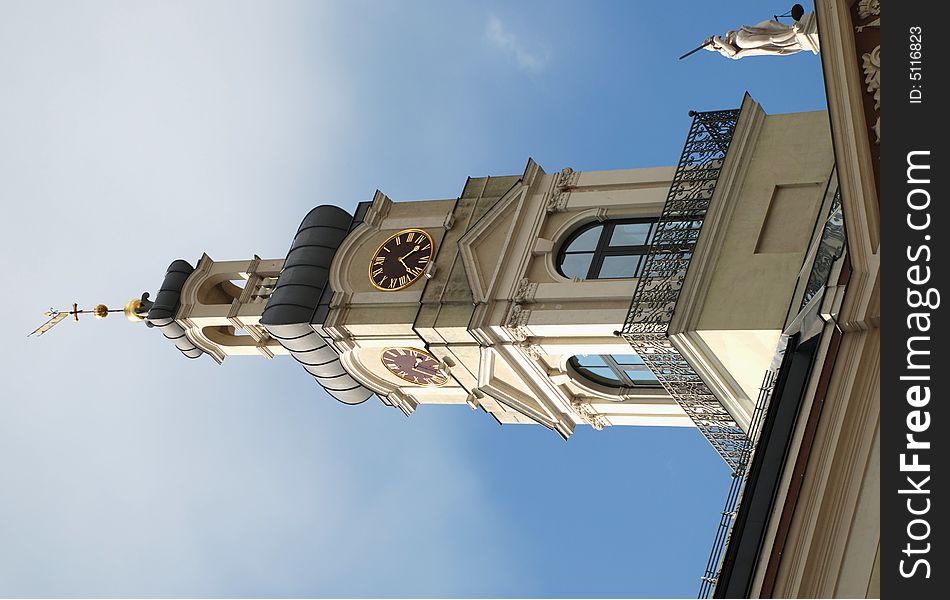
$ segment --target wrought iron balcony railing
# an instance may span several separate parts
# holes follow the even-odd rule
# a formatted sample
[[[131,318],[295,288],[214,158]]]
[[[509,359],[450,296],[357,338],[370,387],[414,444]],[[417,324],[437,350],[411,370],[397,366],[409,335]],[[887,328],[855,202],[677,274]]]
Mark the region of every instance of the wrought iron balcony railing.
[[[844,227],[840,187],[835,191],[828,217],[823,226],[822,233],[799,310],[803,309],[826,285],[834,263],[839,259],[846,245],[845,227]]]
[[[741,471],[749,446],[747,436],[668,339],[667,332],[705,216],[714,193],[740,114],[740,109],[692,113],[693,121],[649,250],[643,261],[643,266],[621,334],[723,459],[735,473]]]

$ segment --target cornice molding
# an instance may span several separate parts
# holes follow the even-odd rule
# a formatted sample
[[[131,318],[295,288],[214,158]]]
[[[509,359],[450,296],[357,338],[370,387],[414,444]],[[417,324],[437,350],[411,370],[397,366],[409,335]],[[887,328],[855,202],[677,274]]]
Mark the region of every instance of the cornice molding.
[[[221,364],[227,356],[218,344],[214,342],[204,335],[202,328],[196,325],[191,319],[185,317],[176,319],[176,321],[185,330],[185,334],[188,340],[208,354],[216,363]]]
[[[852,270],[849,287],[840,316],[840,324],[845,332],[879,327],[880,214],[878,189],[872,162],[871,141],[864,110],[865,85],[863,79],[862,62],[857,55],[855,36],[851,15],[851,3],[845,1],[817,0],[815,6],[820,25],[822,51],[821,56],[828,100],[833,142],[837,167]]]

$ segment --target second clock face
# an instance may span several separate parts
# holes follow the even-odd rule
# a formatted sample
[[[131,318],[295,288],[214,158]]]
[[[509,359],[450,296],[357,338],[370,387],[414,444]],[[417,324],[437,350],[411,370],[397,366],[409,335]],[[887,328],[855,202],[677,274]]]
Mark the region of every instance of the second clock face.
[[[424,350],[408,347],[386,348],[380,356],[382,362],[388,370],[401,379],[418,385],[433,386],[440,386],[446,383],[448,379],[447,375],[441,370],[439,360]]]
[[[381,244],[371,259],[369,267],[369,279],[376,288],[385,291],[396,291],[407,287],[419,279],[432,258],[434,246],[432,238],[427,232],[419,229],[408,229],[396,233]]]

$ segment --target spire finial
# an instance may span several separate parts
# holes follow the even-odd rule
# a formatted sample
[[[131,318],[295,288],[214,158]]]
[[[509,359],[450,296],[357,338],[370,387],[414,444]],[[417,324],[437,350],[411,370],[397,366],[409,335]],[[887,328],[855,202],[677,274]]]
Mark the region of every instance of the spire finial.
[[[141,299],[130,300],[123,309],[110,309],[104,304],[98,304],[88,311],[79,309],[78,303],[72,303],[72,310],[58,310],[51,308],[43,314],[49,317],[48,321],[32,332],[27,337],[42,335],[71,315],[74,321],[79,321],[79,315],[86,314],[91,314],[98,319],[105,319],[110,313],[123,312],[129,320],[134,322],[143,321],[148,308],[151,304],[148,300],[148,293],[144,293]]]

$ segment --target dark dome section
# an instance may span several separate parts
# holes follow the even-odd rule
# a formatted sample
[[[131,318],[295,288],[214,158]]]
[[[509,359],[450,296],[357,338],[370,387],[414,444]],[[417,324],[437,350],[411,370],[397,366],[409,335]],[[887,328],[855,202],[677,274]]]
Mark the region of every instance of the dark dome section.
[[[346,236],[353,219],[345,210],[335,206],[325,205],[314,208],[306,215],[297,231],[275,287],[271,294],[261,318],[261,325],[282,325],[309,322],[328,280],[329,270],[335,252]]]
[[[200,357],[204,352],[190,341],[187,337],[185,331],[175,320],[175,315],[179,307],[182,287],[195,268],[186,261],[180,259],[171,263],[167,270],[165,278],[153,304],[149,310],[147,317],[147,323],[160,329],[163,335],[172,341],[179,350],[187,357],[192,359]]]
[[[337,249],[349,231],[354,218],[339,207],[325,205],[314,208],[306,216],[298,229],[277,281],[263,312],[260,323],[317,381],[331,396],[346,404],[359,404],[374,394],[351,377],[345,370],[334,347],[318,333],[319,324],[311,325],[311,320],[328,286],[329,269]]]
[[[308,373],[325,389],[328,394],[341,402],[352,405],[359,404],[371,397],[373,393],[349,375],[343,367],[339,355],[329,342],[317,333],[309,323],[282,325],[264,325],[270,335],[286,348]]]

